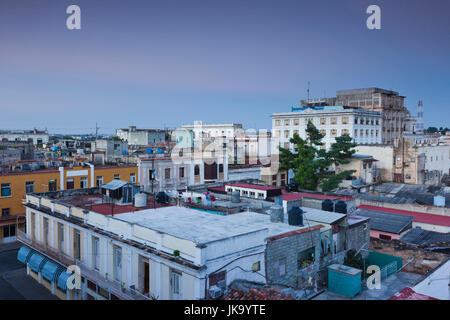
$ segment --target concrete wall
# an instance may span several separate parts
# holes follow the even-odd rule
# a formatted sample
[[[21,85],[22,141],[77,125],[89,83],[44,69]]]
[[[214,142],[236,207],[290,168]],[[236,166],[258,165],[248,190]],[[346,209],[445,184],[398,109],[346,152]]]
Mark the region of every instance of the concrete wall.
[[[320,245],[319,241],[320,235],[320,230],[313,230],[315,231],[302,233],[267,242],[266,259],[267,279],[269,283],[278,283],[290,286],[304,286],[310,277],[314,276],[318,269],[319,256],[320,252]],[[316,262],[305,268],[299,270],[297,258],[298,253],[313,247],[315,247],[315,256]],[[286,271],[284,276],[279,276],[280,261],[286,261]]]

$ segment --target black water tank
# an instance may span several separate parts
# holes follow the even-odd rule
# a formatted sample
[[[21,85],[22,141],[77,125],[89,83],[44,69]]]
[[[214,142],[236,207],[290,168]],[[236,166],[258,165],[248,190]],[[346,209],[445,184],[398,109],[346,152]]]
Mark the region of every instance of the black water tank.
[[[166,192],[160,192],[156,194],[156,202],[159,203],[167,203],[168,201],[168,196],[164,193]]]
[[[325,199],[322,203],[322,210],[332,212],[334,211],[334,206],[333,202],[329,199]]]
[[[347,205],[345,201],[339,200],[335,205],[335,212],[345,214],[347,214]]]
[[[298,207],[292,207],[288,212],[288,221],[289,225],[296,226],[302,226],[303,224],[303,210]]]

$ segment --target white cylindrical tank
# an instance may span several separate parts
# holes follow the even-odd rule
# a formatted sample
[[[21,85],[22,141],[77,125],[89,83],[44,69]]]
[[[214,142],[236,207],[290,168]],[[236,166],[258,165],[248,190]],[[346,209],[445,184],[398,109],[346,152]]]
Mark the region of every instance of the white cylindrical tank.
[[[135,195],[135,207],[145,207],[147,204],[147,194],[141,192]]]

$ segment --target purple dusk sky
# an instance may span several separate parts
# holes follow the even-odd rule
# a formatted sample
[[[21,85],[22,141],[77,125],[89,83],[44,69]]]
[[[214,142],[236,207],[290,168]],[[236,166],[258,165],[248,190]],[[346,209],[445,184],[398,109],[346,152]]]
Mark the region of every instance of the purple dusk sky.
[[[114,128],[132,126],[151,128],[175,127],[198,120],[211,123],[242,123],[245,128],[270,128],[270,113],[288,111],[306,96],[307,82],[311,81],[311,97],[335,96],[336,90],[369,87],[377,87],[394,90],[407,97],[405,103],[414,116],[417,112],[417,100],[423,99],[425,126],[450,127],[450,0],[324,0],[316,1],[290,0],[221,0],[159,0],[88,0],[84,1],[48,0],[0,0],[0,129],[48,128],[51,133],[92,133],[97,121],[101,132],[112,133]],[[75,3],[81,7],[82,30],[66,29],[66,7]],[[373,3],[381,7],[381,30],[368,30],[366,26],[366,8]]]

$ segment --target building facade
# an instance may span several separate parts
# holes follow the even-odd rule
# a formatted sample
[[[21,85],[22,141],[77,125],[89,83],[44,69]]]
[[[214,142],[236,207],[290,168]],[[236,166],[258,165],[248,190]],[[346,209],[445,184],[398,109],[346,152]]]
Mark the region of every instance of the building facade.
[[[45,169],[21,172],[6,172],[0,173],[0,184],[1,188],[0,197],[0,242],[6,242],[15,241],[17,232],[17,229],[23,229],[25,221],[25,209],[22,203],[26,197],[27,193],[88,188],[103,185],[115,179],[120,179],[138,184],[138,166],[101,166],[87,165],[85,166],[75,166],[71,168],[60,167],[57,169]]]
[[[340,90],[336,92],[336,97],[327,98],[312,100],[301,100],[301,106],[328,106],[339,105],[350,106],[372,111],[380,112],[382,116],[381,143],[386,144],[393,144],[395,139],[401,138],[407,125],[407,119],[411,118],[410,113],[404,105],[405,96],[400,96],[398,92],[377,88],[361,88],[363,89]]]
[[[235,280],[245,280],[263,284],[282,282],[287,271],[276,274],[266,268],[266,254],[272,260],[277,259],[275,244],[278,240],[294,237],[299,241],[304,237],[305,241],[300,248],[291,247],[294,260],[299,253],[319,252],[319,230],[322,225],[296,226],[280,223],[272,223],[269,216],[251,212],[239,213],[223,216],[181,207],[166,207],[157,209],[135,210],[112,216],[81,208],[73,203],[77,203],[83,195],[69,191],[62,193],[29,194],[26,200],[27,229],[25,233],[20,233],[19,240],[34,252],[32,258],[23,258],[28,274],[63,299],[157,299],[168,300],[216,298]],[[81,287],[72,289],[67,286],[66,274],[55,270],[65,270],[71,265],[76,265],[81,271]],[[56,266],[48,277],[45,265],[48,260]],[[86,195],[94,196],[99,190],[86,190]],[[313,254],[313,262],[319,256]]]
[[[289,141],[296,132],[302,139],[306,139],[306,126],[310,120],[323,135],[324,148],[329,149],[337,136],[348,135],[352,137],[354,142],[358,144],[374,144],[381,143],[381,115],[377,112],[351,108],[347,108],[342,106],[325,106],[327,107],[311,108],[307,107],[295,112],[281,113],[272,114],[272,139],[278,139],[281,147],[293,149],[293,145]]]
[[[49,140],[48,130],[43,130],[45,131],[35,129],[33,130],[0,130],[0,140],[15,141],[27,141],[30,139],[32,140],[34,145],[47,144]]]
[[[156,129],[137,129],[136,126],[131,126],[125,129],[116,129],[116,136],[125,141],[131,146],[145,146],[152,145],[165,144],[169,139],[170,141],[168,131],[164,130]]]

